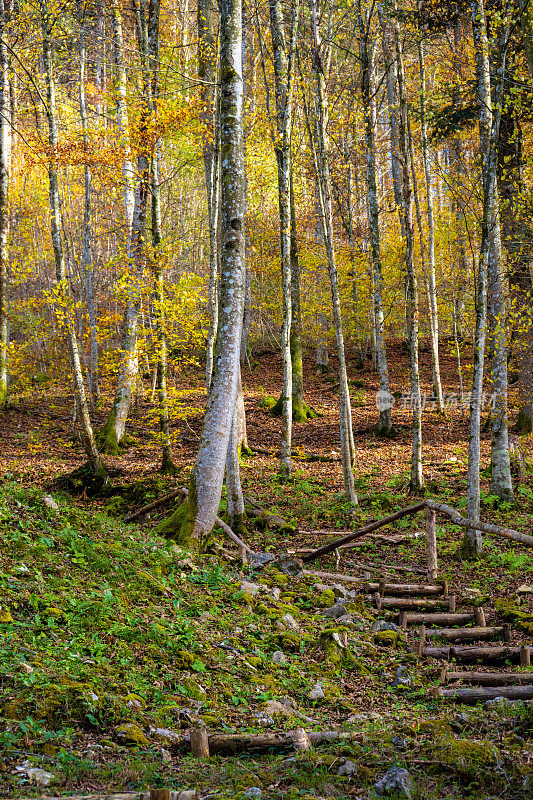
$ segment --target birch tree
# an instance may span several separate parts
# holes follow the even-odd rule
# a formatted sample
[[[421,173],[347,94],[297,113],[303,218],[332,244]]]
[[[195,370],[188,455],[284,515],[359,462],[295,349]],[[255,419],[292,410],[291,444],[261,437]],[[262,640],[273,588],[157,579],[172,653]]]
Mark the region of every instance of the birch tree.
[[[394,20],[394,30],[398,84],[399,118],[399,144],[401,175],[403,228],[405,236],[405,258],[407,282],[406,301],[407,333],[410,358],[411,398],[412,410],[412,448],[410,478],[410,491],[418,492],[425,488],[422,467],[422,409],[420,387],[418,348],[419,310],[418,285],[414,259],[413,200],[410,171],[409,144],[409,122],[402,49],[398,20]]]
[[[365,128],[367,209],[371,249],[372,281],[372,307],[375,336],[379,384],[378,405],[380,414],[376,432],[388,436],[393,432],[391,413],[393,399],[390,390],[384,331],[383,286],[381,255],[381,242],[379,222],[379,208],[376,175],[376,158],[375,135],[376,122],[375,87],[375,44],[369,42],[371,18],[365,20],[360,1],[358,7],[358,15],[362,77],[361,82]]]
[[[242,0],[220,0],[221,154],[221,229],[219,321],[211,387],[208,397],[199,450],[191,476],[187,501],[168,519],[159,526],[159,532],[197,549],[212,530],[219,506],[237,393],[244,299],[245,258],[244,233],[245,198],[244,193],[244,169],[242,52]]]
[[[332,199],[328,157],[328,135],[327,131],[329,111],[324,62],[325,51],[322,44],[317,5],[315,0],[311,0],[311,19],[313,48],[312,57],[316,83],[316,124],[315,129],[316,145],[315,149],[313,132],[307,114],[310,143],[314,158],[320,214],[319,216],[326,252],[332,297],[333,316],[338,355],[341,456],[346,497],[352,504],[357,504],[352,467],[354,455],[354,447],[350,398],[346,364],[341,310],[333,236]]]

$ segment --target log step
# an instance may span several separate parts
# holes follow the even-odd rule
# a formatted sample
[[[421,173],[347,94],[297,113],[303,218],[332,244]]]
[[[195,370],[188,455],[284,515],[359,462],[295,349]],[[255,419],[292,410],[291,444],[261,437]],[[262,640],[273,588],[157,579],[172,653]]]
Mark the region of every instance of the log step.
[[[507,673],[503,672],[485,672],[463,671],[457,671],[453,672],[446,672],[444,680],[448,683],[456,681],[460,681],[464,683],[476,684],[482,686],[504,686],[533,685],[533,673],[529,673],[511,672]]]
[[[414,613],[402,612],[400,616],[400,625],[404,628],[411,624],[429,624],[453,626],[454,625],[461,626],[467,623],[474,621],[475,617],[475,613]]]
[[[451,689],[437,689],[435,695],[438,697],[468,704],[475,704],[479,702],[484,702],[499,697],[504,697],[510,700],[528,700],[533,699],[533,685],[526,686],[508,686],[486,687],[463,688]]]
[[[449,609],[449,602],[446,598],[438,599],[425,598],[403,597],[383,597],[375,593],[373,597],[369,596],[367,601],[374,601],[378,608],[398,610],[435,609]]]
[[[494,646],[486,645],[484,646],[425,646],[420,650],[420,655],[427,658],[441,659],[448,661],[454,660],[469,663],[482,662],[487,663],[500,663],[508,661],[515,663],[520,663],[521,657],[521,648],[509,646]],[[412,647],[412,652],[418,652],[418,644]]]
[[[510,641],[510,629],[506,626],[493,626],[491,627],[473,627],[451,628],[444,628],[426,629],[425,634],[426,637],[440,638],[450,641],[472,641],[502,638],[506,641]]]
[[[367,582],[365,585],[365,590],[370,593],[379,592],[384,595],[403,596],[421,596],[425,595],[430,596],[446,594],[446,587],[444,583],[438,584],[394,584],[379,582]]]

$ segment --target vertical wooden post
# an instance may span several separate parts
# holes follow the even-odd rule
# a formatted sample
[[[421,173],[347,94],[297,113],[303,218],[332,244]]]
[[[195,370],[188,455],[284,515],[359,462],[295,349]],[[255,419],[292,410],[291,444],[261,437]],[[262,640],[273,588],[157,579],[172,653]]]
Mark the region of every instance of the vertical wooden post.
[[[377,610],[381,610],[382,604],[381,600],[381,596],[379,592],[375,592],[374,595],[374,599],[375,605]]]
[[[448,582],[446,579],[442,581],[442,591],[444,598],[448,597],[449,593],[449,589]]]
[[[196,728],[191,729],[190,734],[191,752],[194,757],[199,758],[209,758],[210,754],[209,743],[209,739],[207,731],[204,727]]]
[[[520,653],[520,665],[524,667],[531,667],[531,648],[528,646],[522,646]]]
[[[295,749],[301,752],[309,751],[312,747],[311,743],[307,734],[304,728],[300,727],[295,729],[292,733],[292,738],[293,744]]]
[[[438,572],[437,557],[436,524],[436,514],[434,510],[426,507],[426,542],[427,564],[427,574],[428,582],[432,583],[436,581]]]
[[[507,623],[506,622],[503,626],[503,636],[504,640],[507,644],[511,642],[511,624]]]
[[[454,594],[449,594],[448,597],[448,601],[449,609],[450,613],[455,613],[456,611],[456,595]]]
[[[419,631],[418,654],[418,658],[421,658],[423,654],[423,649],[425,645],[426,637],[426,630],[425,625],[421,625]]]
[[[384,578],[383,578],[379,580],[379,589],[378,587],[379,594],[383,596],[385,594],[385,590],[386,582]]]
[[[370,571],[366,570],[363,573],[363,578],[365,582],[369,582],[370,581],[372,577],[372,573]]]
[[[475,615],[476,625],[480,627],[486,627],[486,620],[484,610],[482,607],[475,607],[474,611]]]

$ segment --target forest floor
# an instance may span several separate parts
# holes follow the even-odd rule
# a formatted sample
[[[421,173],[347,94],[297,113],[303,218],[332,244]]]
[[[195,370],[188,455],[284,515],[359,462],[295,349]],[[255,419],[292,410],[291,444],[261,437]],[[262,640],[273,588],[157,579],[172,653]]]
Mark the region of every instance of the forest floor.
[[[173,509],[166,506],[140,526],[121,523],[121,516],[186,482],[197,448],[205,395],[202,370],[190,365],[181,369],[171,398],[175,460],[181,471],[173,478],[160,477],[157,415],[146,397],[137,402],[128,430],[134,439],[119,457],[106,459],[115,484],[134,489],[106,500],[75,499],[53,490],[59,510],[47,508],[42,497],[52,480],[80,465],[80,447],[72,421],[72,399],[65,387],[49,387],[15,399],[1,420],[0,491],[0,794],[6,796],[133,791],[149,787],[197,788],[202,797],[245,798],[257,786],[264,798],[373,798],[375,782],[393,765],[408,768],[420,798],[490,800],[533,797],[533,707],[522,703],[461,706],[434,697],[431,690],[440,684],[441,661],[417,659],[410,649],[415,636],[402,633],[391,643],[371,630],[376,620],[397,620],[393,611],[376,611],[359,590],[344,601],[353,619],[347,630],[348,648],[340,653],[331,645],[332,623],[321,615],[332,600],[321,579],[307,574],[293,579],[270,567],[259,573],[208,554],[191,563],[185,552],[154,534],[154,523]],[[263,351],[243,372],[249,444],[257,452],[241,462],[244,493],[297,527],[295,534],[249,528],[248,542],[256,552],[298,550],[329,542],[334,534],[380,518],[413,502],[407,494],[411,413],[399,397],[393,413],[398,435],[388,441],[374,437],[376,375],[350,365],[359,506],[354,515],[343,500],[335,374],[317,377],[306,359],[306,400],[321,416],[294,429],[294,482],[283,486],[276,477],[280,422],[271,417],[261,401],[279,393],[281,366],[277,354]],[[440,518],[437,531],[440,575],[460,599],[471,588],[483,599],[488,624],[502,624],[502,600],[516,607],[518,587],[533,584],[533,556],[527,548],[487,534],[483,560],[464,564],[455,557],[463,532]],[[468,402],[440,416],[428,408],[424,414],[424,470],[430,497],[461,509],[465,498]],[[339,729],[354,734],[353,741],[329,743],[297,756],[291,751],[217,756],[199,764],[180,750],[180,737],[198,720],[217,733]],[[314,563],[312,569],[338,572],[361,579],[365,568],[388,581],[419,582],[426,559],[423,536],[393,542],[369,536],[352,548]],[[533,479],[527,470],[521,477],[515,505],[497,506],[483,477],[482,518],[530,533],[533,520]],[[390,352],[391,389],[400,395],[409,392],[408,358],[399,345]],[[520,594],[522,620],[513,627],[513,644],[531,643],[533,623],[531,594]],[[443,373],[447,398],[459,397],[455,359],[443,348]],[[379,533],[408,535],[423,529],[422,517],[404,518]],[[527,463],[533,459],[533,441],[523,436],[517,441]],[[425,393],[430,394],[429,353],[421,353]],[[37,783],[33,767],[53,776],[47,789]],[[484,467],[489,464],[490,435],[483,442]],[[296,630],[282,630],[286,613],[295,620]],[[98,425],[105,420],[105,407],[94,416]],[[318,682],[324,696],[309,698]]]

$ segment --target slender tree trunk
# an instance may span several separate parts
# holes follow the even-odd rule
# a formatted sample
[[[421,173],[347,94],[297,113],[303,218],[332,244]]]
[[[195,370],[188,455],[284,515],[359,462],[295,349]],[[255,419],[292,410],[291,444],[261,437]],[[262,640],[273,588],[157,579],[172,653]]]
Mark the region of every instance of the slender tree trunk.
[[[4,0],[0,0],[0,407],[2,408],[7,404],[9,384],[9,367],[8,363],[9,341],[9,258],[8,245],[9,223],[9,195],[11,160],[11,122],[9,66],[6,25],[8,21],[8,13]]]
[[[57,311],[68,346],[72,368],[74,389],[83,442],[88,461],[89,472],[105,481],[105,471],[97,449],[90,418],[72,312],[66,263],[61,235],[62,223],[57,162],[58,152],[58,133],[54,76],[52,72],[52,43],[51,39],[53,20],[49,10],[47,0],[40,0],[40,12],[43,40],[43,65],[45,74],[48,128],[50,152],[50,160],[48,169],[51,218],[51,233],[56,269]]]
[[[452,208],[455,219],[455,256],[454,261],[456,269],[456,300],[454,309],[457,329],[457,335],[460,342],[465,338],[464,323],[465,297],[467,292],[469,271],[469,260],[467,254],[465,235],[465,215],[466,205],[464,194],[466,188],[464,156],[460,133],[452,137],[451,145],[452,159],[451,167],[455,178],[455,185],[452,197]],[[454,26],[454,50],[453,57],[456,80],[452,93],[453,110],[457,111],[460,107],[460,87],[459,83],[461,70],[460,57],[461,27],[461,21],[457,20]]]
[[[131,229],[127,250],[131,273],[129,277],[128,294],[122,325],[119,372],[114,400],[107,421],[97,436],[102,451],[116,455],[125,433],[126,424],[137,382],[138,370],[137,335],[138,321],[141,305],[142,279],[144,263],[144,230],[148,198],[151,154],[148,149],[147,121],[151,113],[151,97],[148,70],[148,31],[145,23],[137,19],[139,54],[141,59],[144,88],[143,108],[140,123],[140,144],[137,159],[137,179],[135,188]],[[124,149],[124,170],[126,224],[130,225],[129,218],[131,204],[132,170],[129,155],[126,96],[126,80],[122,57],[122,26],[117,0],[113,0],[113,15],[117,78],[117,115],[120,130],[125,140]]]
[[[86,162],[84,169],[84,213],[82,243],[82,272],[84,280],[89,329],[90,350],[88,376],[89,390],[93,405],[97,403],[99,396],[98,369],[98,347],[96,309],[93,284],[91,207],[91,172],[89,166]],[[83,18],[82,10],[80,41],[80,63],[79,86],[80,110],[84,148],[87,152],[88,144],[88,129],[86,103],[85,74],[86,62],[86,22]]]
[[[412,448],[410,486],[411,491],[418,492],[424,488],[424,481],[422,469],[422,414],[419,371],[418,348],[419,308],[417,280],[414,258],[413,213],[413,200],[410,173],[409,142],[409,125],[404,71],[399,26],[396,19],[394,24],[398,82],[399,110],[399,140],[402,192],[403,227],[405,234],[405,258],[407,278],[406,304],[407,308],[407,329],[410,357],[412,420]]]
[[[277,136],[274,137],[274,147],[277,161],[282,285],[283,305],[283,320],[281,336],[283,371],[281,447],[280,474],[283,479],[289,479],[291,472],[292,404],[292,391],[291,327],[292,315],[291,271],[291,221],[290,217],[291,185],[292,90],[294,61],[299,8],[299,2],[293,0],[290,39],[287,47],[281,4],[281,0],[269,0],[270,22],[274,63]]]
[[[384,334],[383,289],[379,219],[379,207],[377,191],[376,168],[375,130],[376,122],[374,64],[375,46],[369,46],[369,22],[364,19],[360,1],[358,11],[362,75],[362,86],[365,127],[367,202],[367,209],[371,248],[373,328],[375,335],[379,388],[377,404],[379,409],[379,421],[375,430],[381,435],[390,436],[393,430],[391,412],[393,400],[390,390],[385,340]]]
[[[219,322],[211,387],[208,397],[199,450],[191,477],[188,499],[169,519],[159,526],[159,531],[193,547],[197,546],[211,533],[218,510],[237,393],[243,315],[245,266],[244,223],[245,210],[242,72],[242,11],[241,0],[221,0],[221,54],[220,58],[221,92],[221,238]]]
[[[439,322],[436,283],[435,268],[435,233],[434,210],[430,155],[428,143],[426,121],[426,90],[424,48],[423,42],[419,38],[418,45],[420,80],[420,118],[423,162],[426,187],[426,200],[428,231],[427,266],[428,270],[428,292],[430,319],[430,341],[432,357],[433,389],[438,413],[444,413],[444,404],[440,372],[439,349]]]
[[[496,275],[500,266],[491,265],[498,253],[498,243],[495,239],[500,239],[497,182],[497,155],[501,106],[501,87],[497,87],[500,101],[496,103],[496,113],[493,113],[489,53],[484,4],[484,0],[473,0],[472,10],[476,63],[480,137],[482,158],[483,206],[482,234],[480,247],[476,301],[476,328],[474,344],[474,364],[472,392],[470,406],[470,430],[467,487],[467,517],[479,520],[480,500],[480,430],[481,410],[483,399],[483,380],[486,330],[488,274]],[[481,532],[467,529],[461,551],[466,558],[479,555],[482,549]],[[505,46],[499,53],[501,67],[505,66]]]
[[[323,60],[324,55],[321,39],[316,2],[312,0],[311,9],[312,34],[313,38],[313,67],[316,78],[316,96],[317,118],[316,130],[318,147],[315,151],[315,160],[322,232],[326,251],[332,296],[333,317],[335,329],[339,370],[339,394],[341,455],[346,496],[350,503],[357,504],[352,467],[355,452],[352,425],[351,406],[347,374],[338,280],[333,241],[333,227],[330,177],[328,159],[327,125],[328,115],[328,103]],[[312,132],[309,124],[310,144],[313,149]]]
[[[203,144],[203,155],[207,195],[209,238],[209,294],[208,298],[209,318],[209,326],[206,345],[206,383],[208,391],[211,383],[215,342],[217,334],[218,316],[218,257],[219,165],[219,153],[218,92],[215,85],[216,79],[217,47],[217,16],[213,0],[199,0],[197,4],[198,50],[198,75],[200,82],[201,121],[204,127]]]

